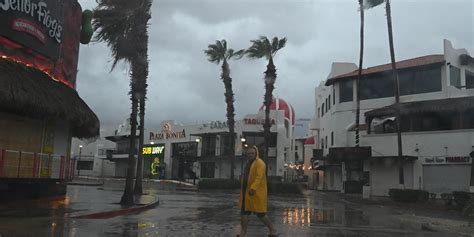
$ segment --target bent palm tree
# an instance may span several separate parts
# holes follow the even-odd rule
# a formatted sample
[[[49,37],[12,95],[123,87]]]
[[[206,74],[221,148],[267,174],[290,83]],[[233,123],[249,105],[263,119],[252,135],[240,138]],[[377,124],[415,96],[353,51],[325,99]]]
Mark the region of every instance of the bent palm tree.
[[[358,75],[356,85],[356,101],[357,105],[356,110],[356,116],[355,137],[355,143],[356,147],[359,147],[360,143],[359,126],[360,128],[360,82],[362,73],[363,65],[364,40],[364,10],[365,12],[364,5],[364,0],[357,0],[359,1],[360,11],[360,51],[359,64]]]
[[[257,59],[265,57],[268,61],[267,68],[264,79],[265,83],[265,93],[264,97],[265,113],[265,122],[263,126],[264,130],[264,154],[263,158],[266,163],[268,162],[268,152],[270,141],[270,131],[271,125],[269,116],[270,112],[270,108],[273,98],[272,94],[274,89],[274,85],[277,77],[276,70],[273,59],[277,52],[284,47],[285,47],[287,40],[286,38],[278,39],[278,37],[274,37],[271,42],[266,36],[261,36],[260,38],[255,40],[251,40],[252,45],[246,50],[247,56],[252,59]]]
[[[393,77],[394,89],[396,109],[396,122],[397,138],[398,152],[399,184],[404,186],[404,175],[403,164],[404,166],[403,157],[402,145],[401,128],[401,118],[399,108],[400,98],[399,100],[400,95],[399,90],[399,80],[395,58],[394,44],[393,39],[393,33],[391,11],[391,7],[390,0],[365,0],[367,4],[365,7],[366,9],[374,7],[379,5],[385,2],[386,4],[386,10],[388,33],[391,62]]]
[[[204,51],[208,58],[210,62],[218,64],[222,61],[222,69],[221,78],[224,84],[225,88],[225,99],[227,106],[227,120],[230,136],[230,154],[231,168],[230,177],[232,181],[234,179],[235,151],[235,122],[234,115],[235,117],[234,108],[234,96],[232,86],[232,79],[230,76],[230,69],[228,64],[228,60],[233,59],[240,59],[244,55],[245,51],[241,50],[236,51],[227,48],[227,42],[224,40],[217,40],[215,44],[208,45],[208,49]]]
[[[114,69],[118,61],[123,60],[131,65],[130,93],[129,93],[132,105],[130,117],[131,128],[130,135],[129,156],[128,160],[127,175],[124,193],[121,199],[120,203],[124,205],[133,205],[133,182],[135,166],[136,141],[137,119],[138,101],[145,96],[146,85],[145,81],[148,73],[148,65],[146,57],[147,39],[146,29],[148,20],[150,17],[149,11],[151,4],[151,0],[140,0],[136,1],[120,0],[97,0],[98,5],[94,11],[94,18],[93,23],[94,29],[98,32],[95,39],[106,43],[112,52],[113,61],[112,70]]]

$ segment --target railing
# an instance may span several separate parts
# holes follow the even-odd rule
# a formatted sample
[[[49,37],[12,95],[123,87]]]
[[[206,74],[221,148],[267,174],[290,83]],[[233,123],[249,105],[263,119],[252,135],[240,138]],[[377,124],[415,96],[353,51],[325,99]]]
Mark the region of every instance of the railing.
[[[69,177],[69,171],[74,170],[73,166],[73,162],[67,161],[65,156],[50,154],[27,152],[2,149],[0,152],[0,178],[11,178],[56,179],[65,179]]]

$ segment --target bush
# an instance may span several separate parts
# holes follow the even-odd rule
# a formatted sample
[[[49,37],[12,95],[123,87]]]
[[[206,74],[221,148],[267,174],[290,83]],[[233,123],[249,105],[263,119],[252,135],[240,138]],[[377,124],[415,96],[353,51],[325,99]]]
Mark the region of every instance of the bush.
[[[198,189],[239,189],[240,187],[240,181],[237,179],[233,180],[227,179],[201,179],[198,184]]]
[[[292,194],[301,194],[302,192],[302,187],[300,184],[296,183],[290,183],[274,182],[270,182],[272,183],[268,183],[268,191],[269,193]]]
[[[471,195],[469,200],[466,203],[462,211],[464,215],[471,217],[474,217],[474,194],[469,194]]]
[[[390,196],[392,200],[402,202],[426,202],[429,198],[429,193],[426,191],[421,190],[403,189],[390,189],[389,192],[389,196]]]
[[[453,194],[454,201],[459,207],[463,207],[466,206],[466,205],[470,199],[470,195],[469,192],[454,191],[452,194]]]

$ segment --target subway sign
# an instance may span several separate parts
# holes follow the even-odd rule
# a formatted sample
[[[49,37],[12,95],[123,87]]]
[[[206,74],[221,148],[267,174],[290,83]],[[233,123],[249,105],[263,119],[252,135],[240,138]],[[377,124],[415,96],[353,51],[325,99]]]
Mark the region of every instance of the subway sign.
[[[165,149],[165,144],[147,144],[149,145],[144,145],[142,151],[143,158],[149,160],[150,167],[149,165],[149,167],[151,175],[154,177],[160,176],[160,168],[162,167],[164,159]]]

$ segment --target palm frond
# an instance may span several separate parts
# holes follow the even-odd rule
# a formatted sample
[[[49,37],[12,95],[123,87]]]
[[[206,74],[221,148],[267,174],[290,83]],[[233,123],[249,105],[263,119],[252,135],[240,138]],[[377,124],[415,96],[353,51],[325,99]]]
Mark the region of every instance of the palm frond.
[[[226,58],[226,50],[227,44],[225,40],[220,40],[222,41],[216,40],[215,44],[212,44],[208,45],[208,49],[203,52],[208,56],[208,61],[218,64],[223,60]]]
[[[245,50],[244,49],[240,49],[242,50],[239,50],[235,52],[234,51],[232,55],[230,55],[230,57],[228,59],[234,58],[232,59],[238,60],[242,58],[245,54]]]
[[[385,2],[385,0],[362,0],[364,1],[363,4],[364,5],[363,9],[365,10],[376,7],[377,6]]]
[[[271,55],[271,44],[267,37],[263,36],[260,36],[260,38],[255,40],[251,40],[252,45],[246,50],[247,57],[251,58],[252,59],[258,59],[264,57],[268,59]]]

